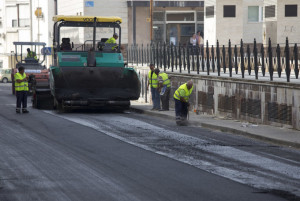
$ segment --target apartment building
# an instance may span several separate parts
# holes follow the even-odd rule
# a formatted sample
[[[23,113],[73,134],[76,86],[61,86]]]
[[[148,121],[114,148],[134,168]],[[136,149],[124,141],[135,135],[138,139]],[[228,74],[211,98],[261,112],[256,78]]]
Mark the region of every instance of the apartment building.
[[[27,42],[31,41],[36,42],[45,42],[48,46],[52,46],[52,27],[53,29],[52,17],[54,14],[54,1],[32,0],[5,0],[1,1],[0,14],[1,19],[0,30],[0,63],[3,68],[9,68],[13,67],[14,63],[12,60],[11,55],[14,55],[15,51],[15,47],[13,44],[14,41],[18,41]]]
[[[233,44],[239,44],[241,39],[243,39],[244,43],[253,43],[254,37],[258,43],[267,44],[270,37],[273,44],[280,43],[285,43],[286,38],[287,36],[292,44],[300,41],[300,17],[298,12],[300,4],[299,0],[251,0],[210,0],[205,2],[205,17],[204,21],[205,33],[205,40],[208,40],[210,44],[215,44],[218,39],[221,45],[227,45],[229,38]]]

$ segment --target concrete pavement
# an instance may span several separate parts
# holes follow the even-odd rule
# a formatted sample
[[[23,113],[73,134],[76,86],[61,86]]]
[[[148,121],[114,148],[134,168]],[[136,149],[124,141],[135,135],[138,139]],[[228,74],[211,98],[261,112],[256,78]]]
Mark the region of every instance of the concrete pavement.
[[[220,118],[215,116],[199,114],[199,115],[193,112],[189,112],[189,125],[199,126],[224,132],[232,133],[249,137],[277,144],[293,147],[300,149],[300,131],[286,128],[282,127],[269,126],[267,125],[253,124],[232,119],[224,118]],[[131,101],[131,109],[132,111],[149,115],[156,117],[160,117],[164,118],[173,119],[175,125],[175,110],[171,107],[169,111],[151,111],[152,105],[136,101]]]

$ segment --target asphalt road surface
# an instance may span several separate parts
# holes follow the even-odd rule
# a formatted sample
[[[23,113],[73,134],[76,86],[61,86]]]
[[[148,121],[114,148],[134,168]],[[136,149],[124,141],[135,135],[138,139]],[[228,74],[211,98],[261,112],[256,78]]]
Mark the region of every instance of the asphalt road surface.
[[[29,107],[30,114],[15,114],[15,97],[11,93],[10,84],[0,84],[0,201],[135,201],[263,201],[300,200],[300,150],[265,143],[240,136],[208,130],[198,127],[177,127],[174,122],[164,119],[132,113],[120,113],[113,111],[80,111],[64,113],[48,110],[37,110]]]

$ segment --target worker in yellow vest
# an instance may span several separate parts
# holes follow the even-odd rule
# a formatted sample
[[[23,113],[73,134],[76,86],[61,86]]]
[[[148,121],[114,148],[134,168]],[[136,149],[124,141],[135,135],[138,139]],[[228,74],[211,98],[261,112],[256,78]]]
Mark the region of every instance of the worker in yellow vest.
[[[147,88],[148,90],[150,85],[151,91],[152,100],[153,104],[153,108],[150,110],[160,110],[160,95],[158,89],[158,81],[157,76],[154,72],[154,68],[155,70],[154,64],[150,64],[150,70],[148,74],[148,81]]]
[[[18,69],[19,72],[14,75],[15,87],[17,101],[16,102],[16,113],[20,113],[21,111],[21,104],[22,106],[22,113],[26,113],[30,112],[27,109],[27,94],[29,89],[28,86],[28,80],[25,73],[25,68],[22,66],[21,65]]]
[[[116,40],[118,39],[118,35],[119,34],[115,33],[114,32],[113,37],[110,38],[104,43],[109,44],[116,44],[117,43]],[[112,47],[112,50],[114,50],[119,46],[116,45]]]
[[[175,106],[176,121],[181,120],[186,120],[187,118],[188,109],[189,103],[189,98],[193,90],[193,83],[191,80],[186,83],[182,85],[176,90],[174,94]]]
[[[155,70],[155,74],[157,75],[158,79],[158,89],[160,93],[160,98],[162,105],[162,109],[159,111],[168,111],[169,109],[169,101],[170,91],[171,83],[169,79],[168,74],[164,72],[160,73],[160,71],[157,67]]]
[[[30,48],[27,48],[27,58],[31,58],[37,60],[37,58],[36,53],[30,50]]]

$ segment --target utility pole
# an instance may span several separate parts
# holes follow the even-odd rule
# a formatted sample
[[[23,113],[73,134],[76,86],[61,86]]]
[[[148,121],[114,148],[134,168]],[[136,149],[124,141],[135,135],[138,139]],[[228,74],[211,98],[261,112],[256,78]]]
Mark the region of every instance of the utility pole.
[[[150,0],[150,39],[152,43],[153,37],[153,0]]]

